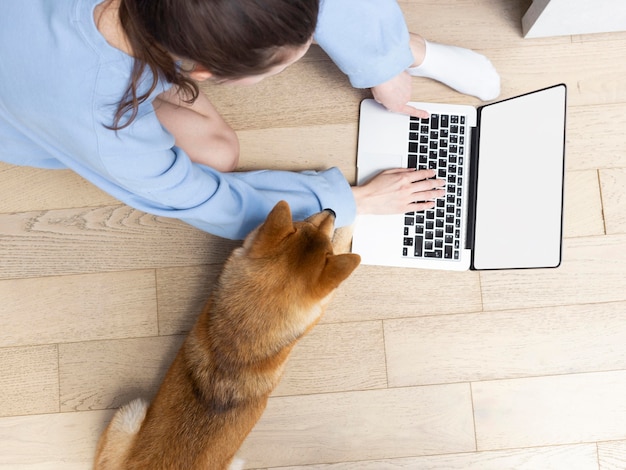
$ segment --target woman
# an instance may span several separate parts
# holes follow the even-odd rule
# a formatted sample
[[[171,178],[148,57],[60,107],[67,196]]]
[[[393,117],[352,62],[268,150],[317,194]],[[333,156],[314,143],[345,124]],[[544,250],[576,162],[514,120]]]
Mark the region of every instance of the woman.
[[[298,173],[274,171],[228,173],[236,167],[239,151],[236,135],[199,91],[194,81],[208,79],[251,84],[277,73],[300,58],[307,51],[320,16],[328,26],[336,22],[336,15],[327,16],[340,0],[327,0],[319,11],[317,0],[133,0],[3,1],[0,24],[0,160],[15,164],[49,168],[69,168],[128,205],[150,213],[178,218],[208,232],[228,238],[242,238],[265,218],[278,199],[289,201],[295,218],[305,217],[326,207],[336,211],[338,226],[351,223],[356,213],[398,213],[432,207],[432,199],[443,195],[442,184],[431,171],[390,170],[373,179],[368,185],[351,188],[338,170]],[[317,40],[333,51],[332,31],[322,28]],[[395,86],[381,91],[380,102],[397,95]],[[337,65],[350,63],[338,47]],[[391,81],[405,75],[392,73]]]

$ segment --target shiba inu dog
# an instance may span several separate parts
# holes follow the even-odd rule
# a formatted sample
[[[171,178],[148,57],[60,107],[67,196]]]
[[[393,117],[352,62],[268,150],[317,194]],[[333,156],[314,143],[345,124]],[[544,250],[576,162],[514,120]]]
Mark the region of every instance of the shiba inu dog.
[[[118,410],[100,438],[95,459],[95,470],[179,470],[223,470],[236,467],[235,454],[265,409],[269,395],[279,382],[288,356],[296,342],[318,322],[334,290],[350,275],[360,262],[359,255],[347,253],[350,239],[349,231],[334,231],[334,212],[326,210],[300,222],[293,222],[289,206],[283,201],[276,205],[263,224],[246,238],[242,247],[235,249],[225,265],[214,291],[176,357],[151,405],[137,400]]]

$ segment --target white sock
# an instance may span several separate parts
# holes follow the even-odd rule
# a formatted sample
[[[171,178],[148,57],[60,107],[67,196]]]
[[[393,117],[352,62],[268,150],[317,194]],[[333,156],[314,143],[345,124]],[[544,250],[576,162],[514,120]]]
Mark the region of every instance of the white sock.
[[[424,61],[418,66],[407,69],[408,73],[413,76],[430,78],[441,82],[461,93],[478,97],[484,101],[495,99],[500,93],[500,79],[499,75],[488,58],[471,50],[454,46],[444,45],[425,41],[426,51]]]

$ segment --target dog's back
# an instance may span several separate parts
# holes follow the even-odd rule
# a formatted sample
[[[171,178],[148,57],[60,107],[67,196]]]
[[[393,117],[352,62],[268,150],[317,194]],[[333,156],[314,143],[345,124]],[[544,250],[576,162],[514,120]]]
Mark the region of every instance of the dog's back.
[[[101,438],[96,457],[96,470],[195,469],[223,470],[235,467],[234,455],[264,411],[270,393],[279,382],[285,362],[293,346],[319,319],[333,291],[359,264],[359,256],[350,254],[334,254],[331,239],[334,232],[332,212],[322,212],[302,222],[293,223],[287,203],[279,203],[270,214],[265,223],[245,240],[243,246],[235,250],[227,262],[213,294],[177,355],[150,407],[136,401],[119,410]]]

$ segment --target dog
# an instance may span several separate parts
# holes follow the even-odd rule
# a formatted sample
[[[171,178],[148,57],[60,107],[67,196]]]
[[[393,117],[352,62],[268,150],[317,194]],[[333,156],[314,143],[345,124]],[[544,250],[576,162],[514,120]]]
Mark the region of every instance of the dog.
[[[287,358],[295,344],[318,322],[335,290],[360,264],[360,256],[348,252],[351,232],[346,228],[334,231],[334,212],[325,210],[300,222],[293,222],[289,205],[282,200],[272,210],[264,223],[245,239],[242,246],[234,250],[225,264],[215,289],[168,371],[151,405],[136,400],[118,410],[99,440],[95,460],[95,470],[194,470],[222,470],[242,467],[235,454],[264,411],[270,394],[281,378]]]

